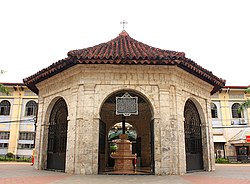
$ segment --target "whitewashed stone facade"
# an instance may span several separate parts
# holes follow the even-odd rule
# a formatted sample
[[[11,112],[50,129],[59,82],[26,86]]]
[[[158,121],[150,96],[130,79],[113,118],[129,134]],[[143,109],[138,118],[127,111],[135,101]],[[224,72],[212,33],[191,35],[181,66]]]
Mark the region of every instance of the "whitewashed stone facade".
[[[36,140],[36,146],[35,167],[38,169],[46,169],[47,159],[48,130],[50,113],[57,99],[61,97],[65,100],[68,108],[68,122],[67,139],[66,162],[65,172],[69,173],[89,175],[90,174],[98,174],[98,158],[99,124],[101,107],[106,99],[115,92],[124,90],[131,91],[142,96],[149,102],[154,122],[154,166],[156,175],[179,174],[186,173],[185,137],[184,130],[184,107],[187,100],[191,99],[198,110],[201,121],[203,160],[204,170],[211,171],[215,169],[214,162],[214,151],[212,137],[212,130],[210,108],[210,93],[214,86],[174,65],[123,65],[101,64],[78,64],[67,69],[51,77],[36,84],[39,91],[39,107]]]

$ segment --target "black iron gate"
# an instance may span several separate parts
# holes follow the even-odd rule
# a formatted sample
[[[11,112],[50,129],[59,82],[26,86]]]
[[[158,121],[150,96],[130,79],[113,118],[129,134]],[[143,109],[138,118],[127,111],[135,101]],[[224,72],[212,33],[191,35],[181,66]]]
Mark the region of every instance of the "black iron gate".
[[[155,173],[155,163],[154,150],[154,146],[155,148],[154,143],[154,121],[153,119],[150,123],[150,138],[151,152],[151,172],[154,173]]]
[[[98,171],[99,173],[103,173],[105,170],[106,165],[105,160],[105,151],[106,135],[106,124],[102,121],[100,119],[99,124],[99,147],[98,164]]]
[[[67,119],[68,113],[67,106],[65,102],[61,97],[55,104],[52,110],[50,117],[50,121],[48,135],[48,141],[47,162],[47,169],[54,170],[60,170],[64,171],[65,169],[66,152],[67,134],[67,125],[68,127]]]
[[[203,162],[202,145],[201,124],[201,123],[198,111],[194,103],[190,100],[189,99],[186,103],[184,113],[185,120],[184,124],[185,132],[185,138],[186,158],[186,170],[189,171],[199,170],[203,170]]]

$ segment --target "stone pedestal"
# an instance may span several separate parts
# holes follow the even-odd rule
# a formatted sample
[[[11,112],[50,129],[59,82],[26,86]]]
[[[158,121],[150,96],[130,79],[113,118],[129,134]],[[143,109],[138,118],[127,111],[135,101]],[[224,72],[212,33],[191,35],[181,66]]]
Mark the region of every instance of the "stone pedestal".
[[[122,140],[117,141],[117,149],[115,153],[113,154],[111,154],[111,156],[115,161],[114,171],[123,172],[133,171],[134,169],[133,164],[133,160],[135,157],[134,153],[133,155],[132,152],[132,142],[131,142],[128,140],[127,139],[128,136],[126,134],[122,134],[118,137]]]

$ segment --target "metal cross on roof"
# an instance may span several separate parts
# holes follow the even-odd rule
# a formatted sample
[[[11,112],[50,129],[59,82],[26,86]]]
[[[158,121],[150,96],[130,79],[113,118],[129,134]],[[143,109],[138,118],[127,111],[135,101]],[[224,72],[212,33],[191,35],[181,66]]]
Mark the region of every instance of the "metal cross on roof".
[[[122,22],[119,23],[123,25],[123,31],[125,31],[125,24],[128,24],[128,21],[127,23],[124,19]]]

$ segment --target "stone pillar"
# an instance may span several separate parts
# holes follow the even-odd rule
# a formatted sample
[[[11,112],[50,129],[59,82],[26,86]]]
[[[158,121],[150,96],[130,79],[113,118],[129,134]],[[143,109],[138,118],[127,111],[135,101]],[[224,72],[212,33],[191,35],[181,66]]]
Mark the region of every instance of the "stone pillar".
[[[204,169],[208,171],[214,171],[215,169],[215,164],[214,149],[214,145],[212,137],[213,135],[212,126],[211,115],[210,104],[211,106],[211,101],[206,99],[205,101],[205,105],[206,111],[205,109],[206,114],[205,115],[205,119],[204,126],[206,134],[205,141],[206,142],[205,147],[203,150],[205,149],[207,151],[205,157],[206,162],[204,162]]]
[[[43,133],[42,135],[43,131],[42,129],[45,128],[42,126],[44,118],[43,115],[45,114],[43,113],[44,103],[43,98],[40,97],[38,101],[38,110],[37,115],[36,130],[35,145],[35,149],[34,164],[35,168],[40,170],[41,168],[42,170],[41,162],[42,164],[42,157],[41,148]]]
[[[176,166],[176,173],[174,174],[184,174],[186,171],[186,161],[185,144],[185,140],[184,121],[184,106],[185,106],[183,98],[181,89],[177,88],[176,91],[176,104],[177,122],[177,138],[176,143],[178,148],[177,149],[178,157],[176,158],[178,161],[177,165]]]
[[[71,88],[69,95],[70,93],[70,97],[67,99],[70,99],[68,106],[68,117],[67,140],[66,159],[65,172],[71,174],[73,174],[75,171],[75,158],[76,132],[77,111],[79,105],[78,102],[79,102],[78,98],[81,94],[80,95],[81,89],[81,85],[80,87],[76,86],[77,87]]]
[[[180,123],[178,121],[177,116],[177,112],[181,111],[180,110],[177,105],[177,93],[176,86],[172,85],[170,87],[169,101],[170,107],[170,114],[169,121],[170,127],[169,125],[170,131],[170,144],[172,151],[171,149],[170,162],[170,174],[177,174],[179,173],[178,169],[179,163],[179,136],[178,132]]]
[[[95,85],[93,84],[84,84],[84,90],[82,94],[80,95],[83,95],[83,99],[81,99],[82,103],[82,115],[81,117],[78,113],[79,117],[76,121],[76,148],[75,167],[75,173],[78,174],[88,175],[89,174],[93,174],[93,139],[94,113],[94,105],[95,91],[94,93]]]
[[[92,152],[93,150],[92,155],[93,153],[92,158],[92,171],[93,173],[91,174],[98,174],[98,158],[99,154],[98,156],[99,146],[99,120],[100,122],[99,118],[95,118],[93,122],[92,131],[93,132],[92,135]]]
[[[154,121],[154,157],[155,171],[155,175],[161,175],[161,133],[160,118],[155,118]]]
[[[41,139],[40,152],[40,165],[39,169],[47,169],[47,152],[48,140],[48,136],[49,122],[45,122],[45,120],[41,125],[41,134],[40,141]]]
[[[48,135],[48,131],[49,123],[47,119],[46,118],[46,112],[49,110],[44,108],[46,108],[44,104],[46,104],[44,98],[40,97],[38,101],[39,103],[38,112],[37,123],[37,127],[36,134],[37,132],[36,139],[36,152],[35,150],[37,156],[36,155],[35,158],[35,167],[40,170],[48,168],[47,167],[47,153]],[[36,157],[37,157],[37,162],[38,162],[36,166]],[[49,118],[49,115],[48,116]]]
[[[160,155],[161,159],[161,169],[159,174],[162,175],[170,174],[171,172],[171,150],[172,152],[171,143],[171,134],[169,118],[169,88],[168,90],[166,86],[161,86],[160,89],[160,102],[159,100],[160,106],[160,132],[162,132],[158,135],[156,135],[161,137],[161,140]]]

